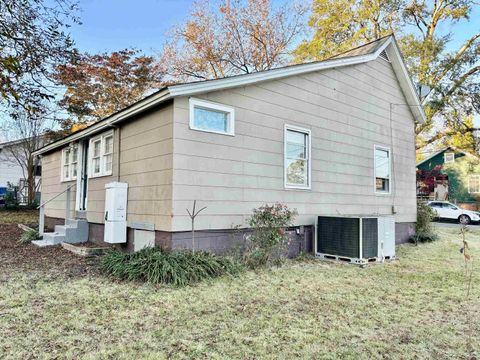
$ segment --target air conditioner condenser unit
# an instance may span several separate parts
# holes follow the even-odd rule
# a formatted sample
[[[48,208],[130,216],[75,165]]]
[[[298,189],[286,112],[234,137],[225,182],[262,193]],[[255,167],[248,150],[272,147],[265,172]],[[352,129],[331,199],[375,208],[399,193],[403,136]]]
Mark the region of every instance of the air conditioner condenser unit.
[[[316,227],[315,252],[316,256],[323,259],[336,260],[360,265],[364,265],[370,262],[374,262],[387,260],[391,260],[395,258],[395,216],[380,216],[376,217],[368,216],[350,216],[346,217],[330,216],[318,216]]]

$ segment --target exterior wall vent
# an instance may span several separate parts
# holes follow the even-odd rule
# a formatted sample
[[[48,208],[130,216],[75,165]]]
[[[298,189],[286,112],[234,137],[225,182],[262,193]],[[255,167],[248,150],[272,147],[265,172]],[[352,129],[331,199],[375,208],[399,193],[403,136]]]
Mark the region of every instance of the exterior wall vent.
[[[365,217],[345,217],[319,216],[317,220],[315,246],[315,253],[317,257],[328,260],[334,260],[361,265],[373,262],[395,259],[395,220],[394,216]]]
[[[388,55],[387,54],[385,50],[384,50],[380,53],[379,57],[387,61],[389,61]]]

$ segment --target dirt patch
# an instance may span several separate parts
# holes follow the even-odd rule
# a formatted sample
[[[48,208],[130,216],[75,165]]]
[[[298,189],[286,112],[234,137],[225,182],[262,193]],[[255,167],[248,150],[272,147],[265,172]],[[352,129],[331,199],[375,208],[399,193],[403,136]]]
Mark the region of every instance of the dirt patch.
[[[42,271],[50,273],[61,273],[67,276],[75,277],[91,275],[98,272],[98,260],[83,258],[73,254],[63,249],[60,245],[41,248],[37,247],[32,244],[19,244],[18,240],[21,236],[23,232],[16,224],[0,224],[0,273],[8,274],[9,272],[34,271]]]

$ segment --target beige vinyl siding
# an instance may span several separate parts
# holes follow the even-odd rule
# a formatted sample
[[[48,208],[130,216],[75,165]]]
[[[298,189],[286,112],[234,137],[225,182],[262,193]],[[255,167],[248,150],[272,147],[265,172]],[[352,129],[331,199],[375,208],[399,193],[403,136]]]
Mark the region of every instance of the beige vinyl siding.
[[[65,182],[61,182],[61,169],[62,149],[46,155],[42,156],[42,166],[41,189],[41,202],[43,203],[51,199],[45,206],[45,212],[46,216],[58,218],[65,218],[66,210],[66,192],[54,199],[55,196],[65,190],[69,186],[75,184],[76,180]],[[75,208],[76,187],[72,187],[70,198],[70,210],[72,215]]]
[[[105,184],[116,181],[127,182],[129,186],[128,193],[127,218],[128,222],[146,222],[155,224],[155,229],[167,231],[171,229],[172,189],[172,137],[173,127],[172,123],[173,115],[172,106],[167,105],[153,112],[146,113],[133,121],[122,124],[120,129],[114,128],[114,146],[112,170],[112,175],[93,178],[88,178],[87,221],[95,223],[103,223],[105,206]],[[42,190],[46,196],[54,195],[63,188],[65,183],[60,183],[61,150],[44,156],[43,160],[45,165],[43,169],[44,179]],[[47,207],[46,215],[64,218],[65,214],[65,199],[63,195]],[[119,144],[121,149],[120,160],[120,177],[118,166],[118,156]],[[72,193],[72,209],[75,205],[75,193]]]
[[[360,214],[369,215],[392,213],[392,204],[396,207],[398,222],[414,222],[416,217],[415,202],[415,170],[414,121],[408,106],[393,105],[391,129],[390,124],[390,104],[405,104],[405,100],[390,64],[380,59],[370,63],[306,74],[239,88],[210,93],[197,97],[235,107],[235,137],[189,130],[188,97],[176,98],[174,104],[174,188],[173,227],[175,231],[188,230],[191,224],[184,208],[191,207],[194,199],[207,208],[196,221],[198,229],[210,228],[223,229],[239,224],[243,224],[253,208],[267,202],[282,201],[299,211],[298,224],[313,224],[316,215]],[[312,190],[285,190],[283,180],[284,173],[283,140],[285,123],[311,129],[312,155]],[[376,195],[374,191],[374,145],[391,147],[393,152],[394,190],[391,195]]]
[[[128,222],[146,222],[155,224],[155,230],[171,231],[172,193],[172,183],[173,107],[169,105],[148,113],[135,120],[121,126],[121,155],[120,180],[129,184],[128,195],[127,218]]]

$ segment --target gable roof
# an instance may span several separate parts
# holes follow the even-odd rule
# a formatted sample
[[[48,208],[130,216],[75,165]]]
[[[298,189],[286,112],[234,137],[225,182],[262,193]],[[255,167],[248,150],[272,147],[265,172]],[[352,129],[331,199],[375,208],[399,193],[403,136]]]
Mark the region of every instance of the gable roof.
[[[426,118],[420,101],[412,81],[409,75],[394,36],[389,35],[330,58],[326,60],[282,67],[248,74],[244,74],[218,79],[193,82],[168,86],[106,118],[86,128],[48,145],[36,151],[33,155],[39,155],[55,149],[75,140],[92,135],[157,105],[178,96],[186,96],[244,86],[260,82],[267,81],[323,70],[352,65],[360,64],[375,60],[379,57],[382,52],[386,52],[391,63],[405,97],[415,120],[419,123],[424,123]]]
[[[416,166],[417,167],[423,164],[440,154],[445,152],[449,150],[453,150],[456,153],[460,153],[466,156],[468,156],[479,159],[479,156],[460,150],[452,146],[447,146],[429,156],[425,159],[417,163]]]
[[[331,59],[349,57],[353,56],[366,55],[370,53],[375,53],[378,49],[382,48],[384,51],[384,46],[394,35],[388,35],[373,41],[351,49],[339,54],[332,56]]]

